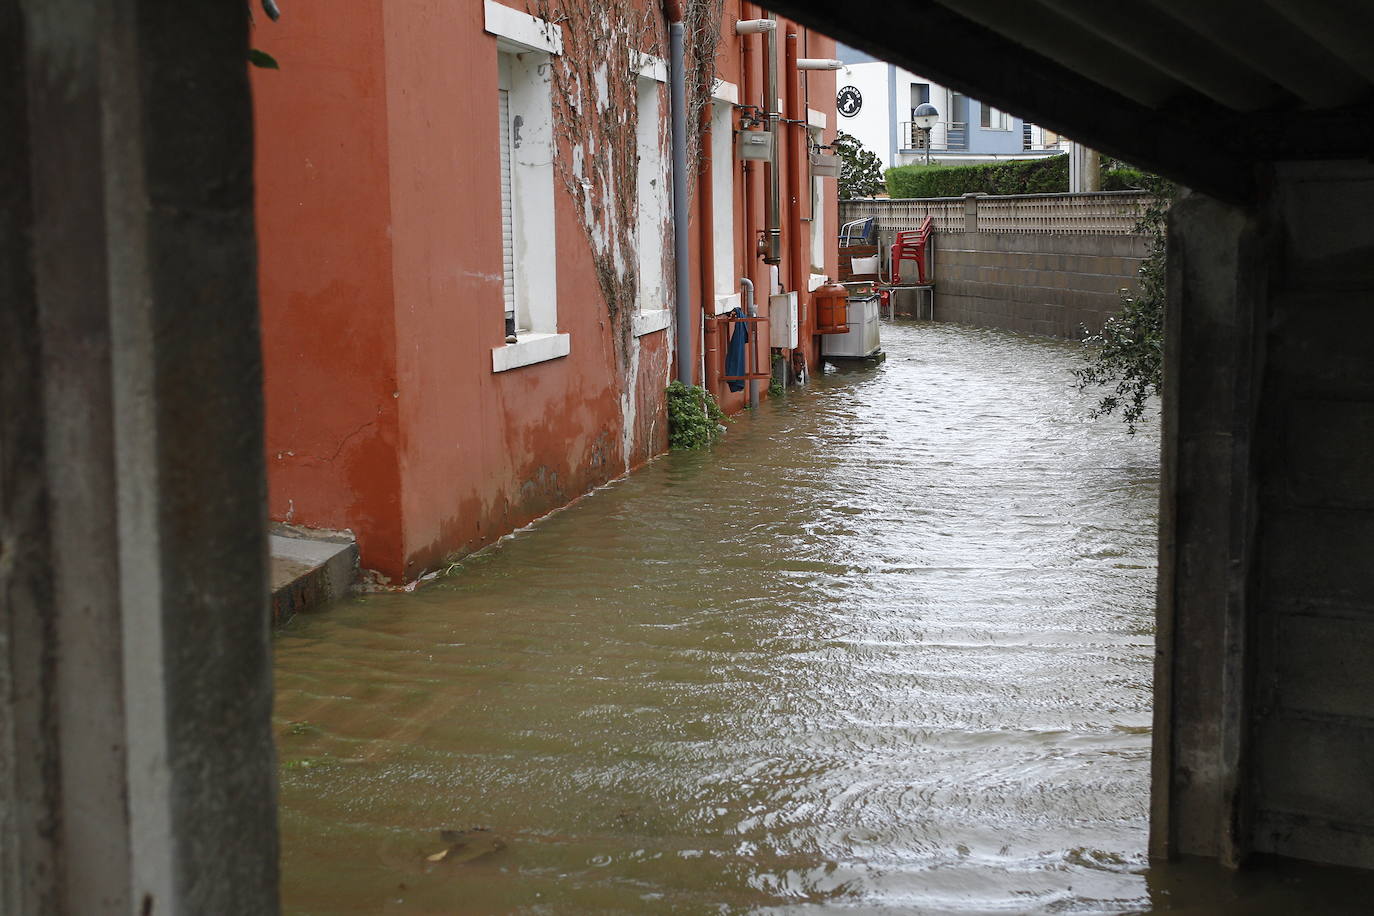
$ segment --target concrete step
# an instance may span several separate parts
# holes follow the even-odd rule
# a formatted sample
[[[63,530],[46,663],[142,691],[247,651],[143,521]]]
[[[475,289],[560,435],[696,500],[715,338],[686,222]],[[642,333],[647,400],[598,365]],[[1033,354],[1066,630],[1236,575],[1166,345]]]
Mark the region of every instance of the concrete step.
[[[358,552],[352,536],[346,533],[303,529],[274,523],[270,533],[272,607],[273,625],[282,624],[295,614],[315,609],[347,595],[355,582],[358,571]]]

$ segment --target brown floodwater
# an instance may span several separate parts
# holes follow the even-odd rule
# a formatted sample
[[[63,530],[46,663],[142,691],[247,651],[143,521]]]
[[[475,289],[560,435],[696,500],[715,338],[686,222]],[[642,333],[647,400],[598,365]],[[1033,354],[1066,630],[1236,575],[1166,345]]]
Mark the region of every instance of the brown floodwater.
[[[884,324],[885,364],[827,375],[737,420],[713,450],[669,455],[464,561],[445,577],[410,594],[366,595],[291,621],[275,637],[284,909],[291,913],[679,913],[800,912],[823,907],[859,913],[1355,912],[1374,888],[1364,877],[1333,869],[1272,868],[1235,873],[1199,865],[1152,867],[1146,861],[1158,471],[1158,427],[1127,437],[1118,419],[1091,420],[1070,376],[1076,345],[952,326],[901,322]]]

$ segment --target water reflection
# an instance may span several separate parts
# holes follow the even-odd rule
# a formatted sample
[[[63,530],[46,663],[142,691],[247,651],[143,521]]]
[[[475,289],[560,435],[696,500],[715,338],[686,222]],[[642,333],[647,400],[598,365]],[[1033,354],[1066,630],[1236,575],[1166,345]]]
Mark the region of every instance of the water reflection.
[[[739,422],[711,453],[670,456],[466,562],[459,574],[415,594],[366,597],[290,624],[276,642],[286,908],[296,913],[783,911],[824,903],[866,912],[1122,912],[1189,904],[1186,888],[1218,888],[1217,879],[1176,883],[1145,868],[1158,436],[1151,426],[1129,440],[1115,420],[1089,421],[1067,374],[1076,353],[1071,345],[943,326],[886,325],[887,363],[876,369],[828,376]]]

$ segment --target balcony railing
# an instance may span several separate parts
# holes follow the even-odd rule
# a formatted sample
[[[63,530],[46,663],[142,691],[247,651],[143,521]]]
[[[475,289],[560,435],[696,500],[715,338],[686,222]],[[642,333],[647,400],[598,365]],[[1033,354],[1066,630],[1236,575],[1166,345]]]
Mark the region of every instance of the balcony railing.
[[[968,125],[964,122],[944,122],[936,124],[930,133],[930,150],[935,151],[966,151],[968,147]],[[927,134],[912,122],[899,122],[899,138],[904,142],[902,148],[908,150],[924,150]]]

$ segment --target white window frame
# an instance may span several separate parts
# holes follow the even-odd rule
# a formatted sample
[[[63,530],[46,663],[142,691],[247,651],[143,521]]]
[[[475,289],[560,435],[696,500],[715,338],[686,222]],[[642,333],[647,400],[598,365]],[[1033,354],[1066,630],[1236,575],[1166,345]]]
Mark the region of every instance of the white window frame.
[[[636,132],[637,163],[636,178],[636,243],[637,307],[634,319],[634,332],[638,336],[666,329],[672,322],[670,293],[667,227],[673,215],[670,188],[671,170],[665,136],[666,88],[666,65],[648,55],[642,55],[636,82],[637,125]]]
[[[1012,129],[1010,116],[1005,112],[985,103],[979,102],[980,108],[980,127],[984,130],[1008,131]],[[984,125],[983,121],[989,122]]]
[[[712,199],[714,251],[714,310],[717,315],[727,313],[741,306],[735,227],[735,205],[734,106],[738,101],[738,88],[733,84],[718,80],[714,85],[711,112]]]
[[[825,224],[826,184],[827,178],[812,176],[811,220],[810,225],[811,241],[809,257],[813,277],[817,268],[822,274],[825,270],[826,238]],[[810,126],[807,133],[810,145],[819,145],[823,139],[825,122],[823,113],[811,111],[809,119]],[[820,115],[819,122],[816,115]]]
[[[508,74],[511,141],[511,180],[514,236],[515,308],[519,330],[517,342],[492,348],[492,372],[500,372],[566,356],[570,353],[570,336],[557,330],[557,252],[555,232],[554,157],[556,148],[553,128],[550,57],[562,53],[562,27],[490,0],[484,0],[485,31],[497,39],[499,87],[502,72]]]

